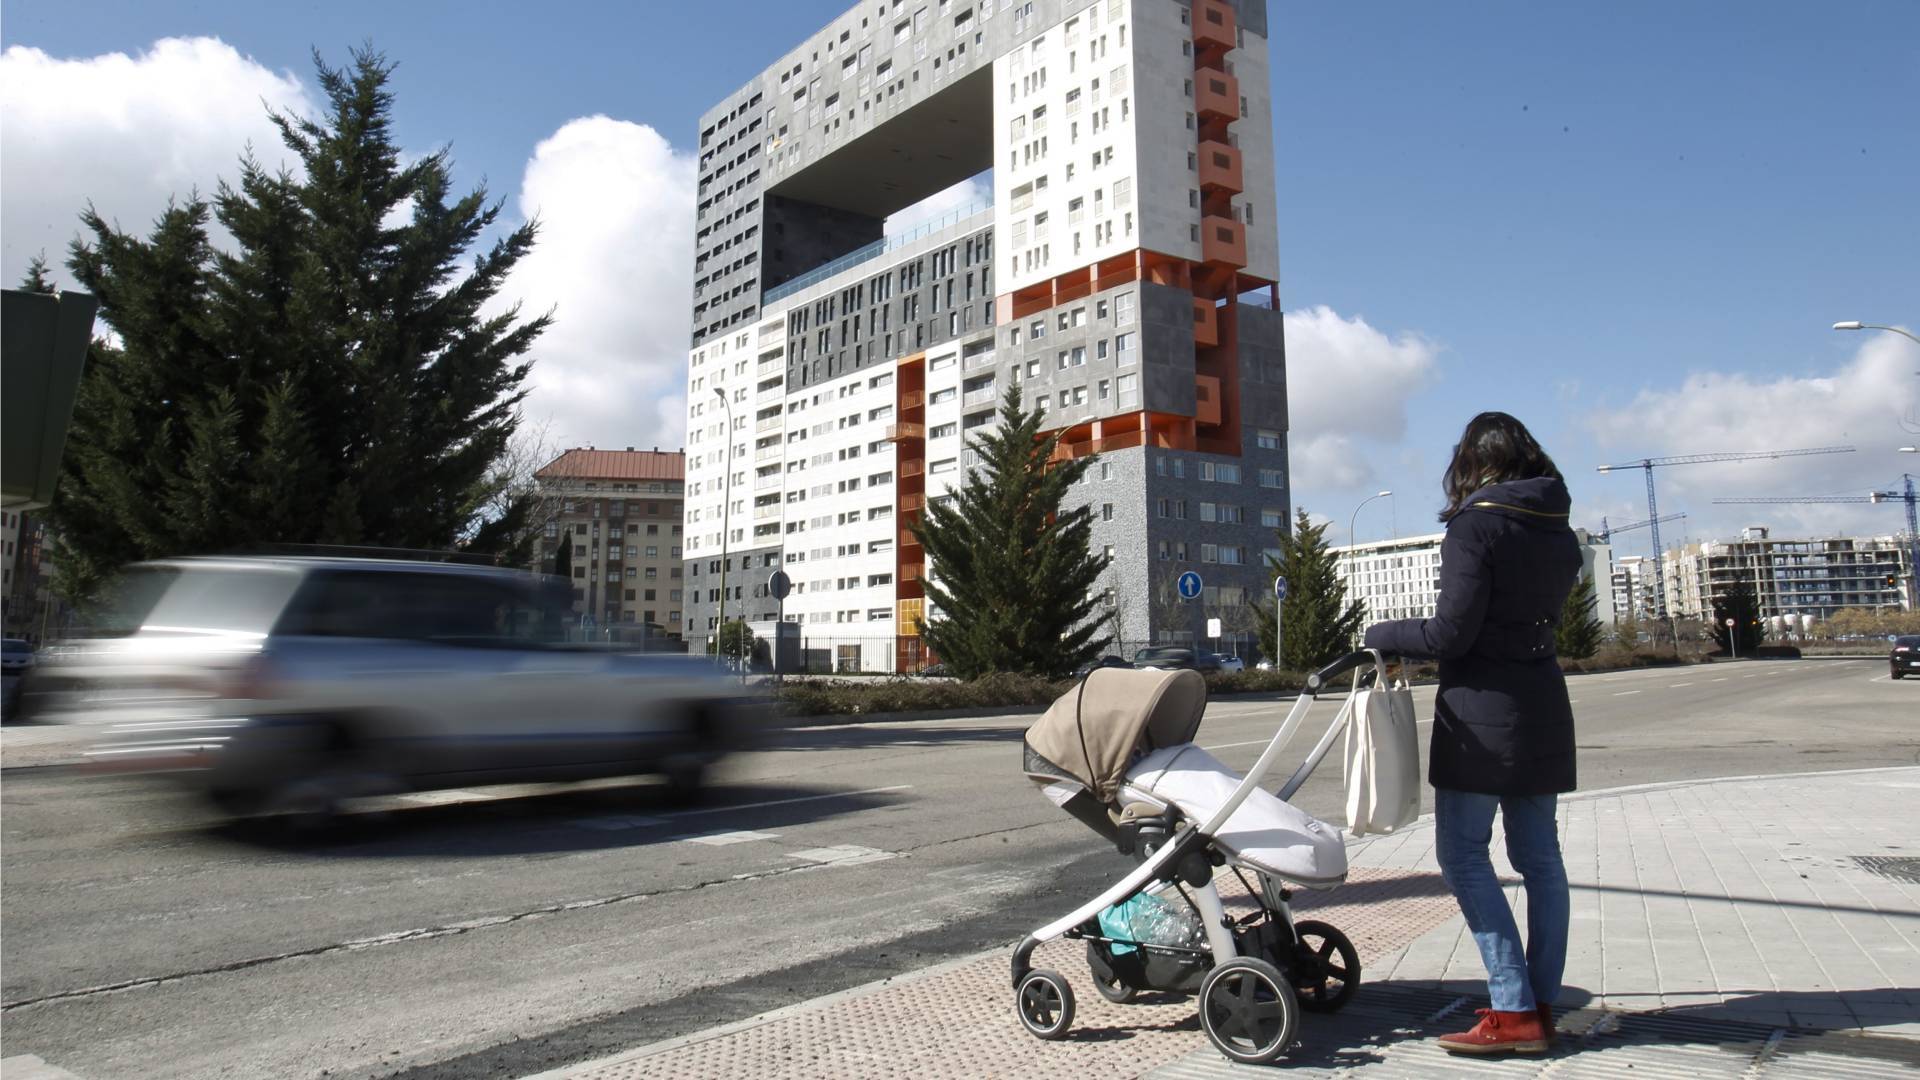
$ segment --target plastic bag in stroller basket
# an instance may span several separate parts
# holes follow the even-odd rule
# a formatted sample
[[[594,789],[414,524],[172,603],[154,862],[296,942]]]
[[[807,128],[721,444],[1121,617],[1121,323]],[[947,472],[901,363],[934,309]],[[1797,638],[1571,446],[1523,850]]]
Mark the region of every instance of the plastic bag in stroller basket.
[[[1127,942],[1200,950],[1208,946],[1203,925],[1189,905],[1175,905],[1149,892],[1143,892],[1123,902],[1109,906],[1098,914],[1097,919],[1102,934],[1113,939],[1108,948],[1117,956],[1136,952],[1136,946]]]

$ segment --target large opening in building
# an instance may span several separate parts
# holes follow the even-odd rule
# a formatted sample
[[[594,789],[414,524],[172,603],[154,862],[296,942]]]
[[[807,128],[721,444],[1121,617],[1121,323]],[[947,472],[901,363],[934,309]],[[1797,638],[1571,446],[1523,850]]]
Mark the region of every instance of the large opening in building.
[[[993,139],[992,71],[990,64],[966,75],[788,175],[766,190],[761,262],[768,301],[885,250],[891,236],[899,236],[968,207],[971,191],[990,204]]]

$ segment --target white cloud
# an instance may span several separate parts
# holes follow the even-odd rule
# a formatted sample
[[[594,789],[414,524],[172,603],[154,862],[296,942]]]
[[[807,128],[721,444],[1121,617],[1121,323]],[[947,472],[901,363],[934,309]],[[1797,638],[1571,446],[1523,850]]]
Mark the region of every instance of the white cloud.
[[[1714,505],[1714,498],[1857,495],[1897,485],[1901,472],[1920,473],[1920,459],[1895,452],[1900,445],[1913,445],[1916,435],[1903,431],[1901,421],[1920,411],[1920,348],[1895,335],[1883,334],[1862,341],[1850,359],[1830,374],[1758,378],[1741,372],[1696,372],[1673,389],[1644,389],[1625,408],[1591,412],[1586,425],[1611,462],[1629,457],[1774,450],[1853,445],[1857,453],[1659,468],[1655,476],[1661,512],[1687,511],[1686,532],[1694,538],[1727,538],[1747,524],[1768,525],[1776,536],[1886,535],[1904,531],[1903,504]],[[1640,472],[1617,481],[1639,490]],[[1644,502],[1632,517],[1645,518]]]
[[[1437,346],[1417,336],[1404,334],[1391,338],[1359,317],[1345,318],[1324,305],[1285,314],[1291,473],[1295,491],[1339,490],[1372,483],[1376,475],[1366,456],[1367,450],[1396,443],[1405,436],[1407,405],[1435,372]]]
[[[528,317],[553,308],[554,323],[535,345],[526,414],[535,422],[550,420],[553,438],[561,445],[680,447],[685,433],[684,370],[689,340],[695,163],[650,127],[599,115],[570,121],[537,146],[526,167],[519,202],[522,214],[541,223],[534,250],[519,263],[503,291],[503,299],[520,300]]]
[[[0,273],[9,287],[18,282],[32,256],[44,252],[60,283],[72,284],[64,268],[67,245],[79,230],[78,215],[89,199],[103,216],[129,232],[144,233],[172,197],[211,196],[219,177],[236,178],[239,158],[249,143],[264,165],[278,168],[286,152],[265,111],[310,114],[313,103],[297,77],[267,69],[216,38],[164,38],[137,56],[113,53],[75,59],[55,58],[38,49],[13,45],[0,54],[0,116],[4,116],[4,153],[0,155]]]
[[[966,208],[992,202],[993,194],[992,175],[989,171],[944,189],[894,213],[886,219],[884,230],[887,236],[898,236]]]

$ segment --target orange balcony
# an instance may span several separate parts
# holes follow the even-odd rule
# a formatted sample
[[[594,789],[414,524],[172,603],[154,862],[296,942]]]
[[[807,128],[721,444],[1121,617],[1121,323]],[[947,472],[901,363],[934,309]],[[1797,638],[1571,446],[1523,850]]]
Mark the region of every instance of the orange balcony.
[[[886,430],[886,439],[894,442],[924,439],[925,433],[924,424],[914,423],[897,423],[888,426]],[[1244,259],[1240,265],[1244,265]]]
[[[1196,375],[1195,380],[1196,404],[1194,419],[1198,424],[1217,425],[1221,422],[1222,411],[1221,380],[1212,376]]]
[[[1213,266],[1237,268],[1244,268],[1247,264],[1244,225],[1233,218],[1217,215],[1208,215],[1203,218],[1201,226],[1203,261]]]
[[[923,475],[925,471],[925,464],[923,460],[915,459],[900,460],[896,471],[899,477],[917,477]]]
[[[1230,122],[1241,119],[1237,79],[1233,76],[1210,68],[1200,68],[1194,72],[1196,113],[1204,120],[1223,120]]]
[[[1219,340],[1218,309],[1211,300],[1195,297],[1193,301],[1193,332],[1196,346],[1206,348],[1218,346]]]
[[[904,392],[899,395],[898,408],[903,412],[923,407],[925,395],[923,390],[913,390]],[[1236,187],[1235,191],[1241,190]]]
[[[916,535],[909,529],[901,529],[899,536],[899,543],[902,548],[910,548],[919,549],[921,546],[920,542]]]
[[[925,503],[925,496],[922,492],[917,494],[903,494],[898,497],[898,509],[903,512],[923,510]]]
[[[1202,51],[1212,50],[1225,51],[1237,46],[1236,22],[1233,9],[1223,0],[1197,0],[1193,5],[1193,39]]]
[[[1242,159],[1239,149],[1222,142],[1209,140],[1200,142],[1198,149],[1198,173],[1201,190],[1210,195],[1216,193],[1236,194],[1243,191]]]

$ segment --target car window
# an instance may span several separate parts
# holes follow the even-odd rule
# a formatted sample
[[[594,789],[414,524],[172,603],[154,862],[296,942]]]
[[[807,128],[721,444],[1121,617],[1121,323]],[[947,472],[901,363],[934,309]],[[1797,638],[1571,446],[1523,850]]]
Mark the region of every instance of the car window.
[[[275,632],[286,635],[428,641],[451,644],[496,645],[551,639],[554,629],[549,611],[506,582],[455,574],[388,571],[331,571],[315,573]]]
[[[199,630],[265,634],[279,617],[299,584],[299,574],[281,567],[257,566],[134,567],[120,579],[93,632],[101,636],[125,635],[140,630]]]

